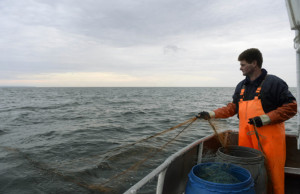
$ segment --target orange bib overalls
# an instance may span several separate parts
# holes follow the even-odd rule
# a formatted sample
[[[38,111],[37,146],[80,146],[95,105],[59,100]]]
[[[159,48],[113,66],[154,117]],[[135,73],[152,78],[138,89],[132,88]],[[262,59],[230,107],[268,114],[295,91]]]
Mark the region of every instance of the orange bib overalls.
[[[260,134],[259,139],[266,157],[266,167],[268,170],[270,177],[267,177],[272,181],[269,181],[268,189],[268,193],[280,194],[284,194],[284,170],[286,155],[285,130],[284,122],[277,124],[273,124],[264,126],[257,128],[258,134]],[[253,133],[254,129],[254,126],[248,123],[249,119],[257,116],[264,115],[265,113],[262,107],[261,99],[259,99],[261,88],[261,86],[259,86],[256,91],[255,98],[252,100],[244,101],[244,97],[245,87],[240,91],[241,98],[239,104],[239,117],[240,121],[239,126],[239,145],[256,149],[260,150],[258,143],[257,136]]]

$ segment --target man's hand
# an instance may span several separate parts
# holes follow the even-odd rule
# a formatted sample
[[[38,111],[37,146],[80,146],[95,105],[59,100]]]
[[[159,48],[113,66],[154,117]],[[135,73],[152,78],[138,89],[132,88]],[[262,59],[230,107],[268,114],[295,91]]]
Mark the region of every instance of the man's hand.
[[[252,125],[254,125],[255,122],[256,127],[262,127],[263,126],[263,122],[261,118],[262,117],[256,116],[258,117],[250,118],[248,123]]]
[[[205,111],[201,111],[203,112],[197,113],[199,114],[195,117],[200,118],[207,120],[211,118],[209,113]]]

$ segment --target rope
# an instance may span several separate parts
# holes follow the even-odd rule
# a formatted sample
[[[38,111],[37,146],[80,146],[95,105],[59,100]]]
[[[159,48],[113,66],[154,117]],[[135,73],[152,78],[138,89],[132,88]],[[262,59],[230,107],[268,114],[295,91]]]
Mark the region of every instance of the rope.
[[[153,138],[157,137],[171,131],[176,129],[182,126],[195,120],[195,118],[193,117],[179,124],[168,129],[162,131],[155,134],[142,139],[136,141],[132,143],[127,144],[114,148],[111,149],[107,151],[100,155],[103,157],[104,156],[103,160],[104,159],[108,159],[110,157],[106,156],[105,158],[105,155],[107,155],[110,153],[118,151],[135,145],[149,140]],[[88,158],[83,158],[75,160],[78,161],[90,161],[94,158],[99,157],[99,155],[95,155]],[[69,164],[74,163],[74,159],[73,161],[63,162],[59,163],[61,164],[55,165],[58,167],[64,166]]]
[[[260,137],[259,139],[260,134],[258,133],[256,123],[254,119],[253,120],[254,126],[254,130],[256,137],[258,141],[258,145],[260,148],[265,158],[266,158],[265,153],[263,149],[262,145],[260,141]]]
[[[135,169],[138,169],[138,167],[154,156],[158,153],[162,151],[165,147],[171,143],[193,123],[198,119],[194,117],[190,119],[186,121],[168,129],[137,141],[136,142],[115,148],[108,151],[105,154],[125,148],[131,146],[135,145],[142,142],[158,136],[173,130],[182,126],[186,124],[188,124],[186,127],[181,130],[178,134],[163,145],[159,148],[153,153],[151,152],[147,154],[145,158],[137,162],[127,169],[123,171],[118,174],[113,176],[103,183],[101,184],[94,184],[90,185],[88,184],[84,181],[77,177],[76,179],[70,176],[63,174],[63,173],[56,170],[47,166],[47,165],[34,160],[26,154],[18,149],[17,148],[13,148],[1,146],[0,147],[6,150],[16,152],[23,156],[26,160],[28,160],[30,164],[36,168],[46,172],[60,177],[66,181],[71,182],[77,185],[86,189],[91,190],[103,192],[110,192],[113,190],[110,188],[104,186],[113,180],[122,176]]]
[[[260,148],[265,159],[265,165],[267,173],[268,179],[269,184],[272,185],[273,185],[273,182],[271,178],[271,174],[268,163],[268,158],[267,158],[262,146],[261,142],[259,137],[260,135],[257,130],[257,128],[255,120],[253,118],[254,128],[255,134],[258,141],[258,145]],[[267,189],[271,189],[272,191],[268,191],[268,192],[273,193],[273,188],[274,187],[271,187]]]
[[[105,155],[111,152],[126,148],[127,147],[133,146],[137,144],[148,140],[158,136],[162,135],[166,133],[182,126],[188,123],[192,122],[196,120],[195,118],[192,118],[188,120],[175,126],[160,132],[155,134],[139,140],[133,143],[128,144],[109,150],[103,154]]]
[[[223,138],[221,138],[219,133],[217,131],[214,125],[211,121],[211,119],[208,119],[208,121],[214,132],[222,146],[222,147],[226,147],[226,143],[223,142],[225,141],[221,139]]]
[[[156,151],[155,151],[152,155],[150,151],[149,155],[148,153],[144,159],[137,162],[127,169],[116,175],[110,178],[105,182],[99,185],[91,185],[92,188],[96,188],[100,187],[100,188],[107,184],[113,180],[118,178],[123,175],[128,173],[128,172],[138,168],[141,165],[151,158],[155,156],[156,154],[160,152],[168,145],[172,142],[182,133],[189,127],[190,127],[192,123],[193,123],[197,120],[196,116],[195,118],[190,119],[187,121],[169,129],[170,130],[172,130],[185,124],[189,122],[189,124],[178,133],[178,134],[163,145]]]

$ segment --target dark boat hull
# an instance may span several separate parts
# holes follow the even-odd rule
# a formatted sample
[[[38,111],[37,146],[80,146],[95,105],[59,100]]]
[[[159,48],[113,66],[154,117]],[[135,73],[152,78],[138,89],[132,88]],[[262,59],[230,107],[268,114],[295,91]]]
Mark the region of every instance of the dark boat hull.
[[[208,162],[213,161],[216,153],[218,149],[221,145],[218,139],[214,135],[210,135],[199,140],[193,143],[179,151],[171,156],[161,165],[139,182],[128,190],[126,193],[136,193],[140,189],[148,182],[152,179],[158,176],[157,186],[156,193],[169,194],[182,194],[185,190],[186,184],[188,180],[188,174],[194,165],[203,162]],[[300,193],[300,150],[297,150],[297,137],[294,135],[286,135],[287,155],[286,159],[285,176],[285,187],[286,193],[290,194],[296,194]],[[225,131],[228,138],[228,145],[238,145],[238,132],[229,131]]]

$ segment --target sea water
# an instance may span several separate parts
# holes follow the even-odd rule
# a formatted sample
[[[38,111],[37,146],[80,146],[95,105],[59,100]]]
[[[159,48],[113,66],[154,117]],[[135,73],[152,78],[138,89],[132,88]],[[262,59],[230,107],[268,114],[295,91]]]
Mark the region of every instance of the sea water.
[[[195,116],[200,111],[207,111],[224,106],[231,101],[234,88],[37,88],[33,87],[23,88],[7,88],[0,88],[0,193],[10,194],[57,193],[122,193],[165,160],[168,156],[192,142],[202,137],[214,133],[207,121],[198,120],[175,140],[161,150],[161,146],[177,135],[180,128],[165,134],[122,149],[116,149],[153,135],[185,121]],[[238,129],[238,120],[235,116],[228,119],[213,120],[218,130]],[[286,133],[296,133],[296,117],[286,122]],[[148,189],[140,193],[156,193]],[[295,87],[290,90],[295,95]]]

